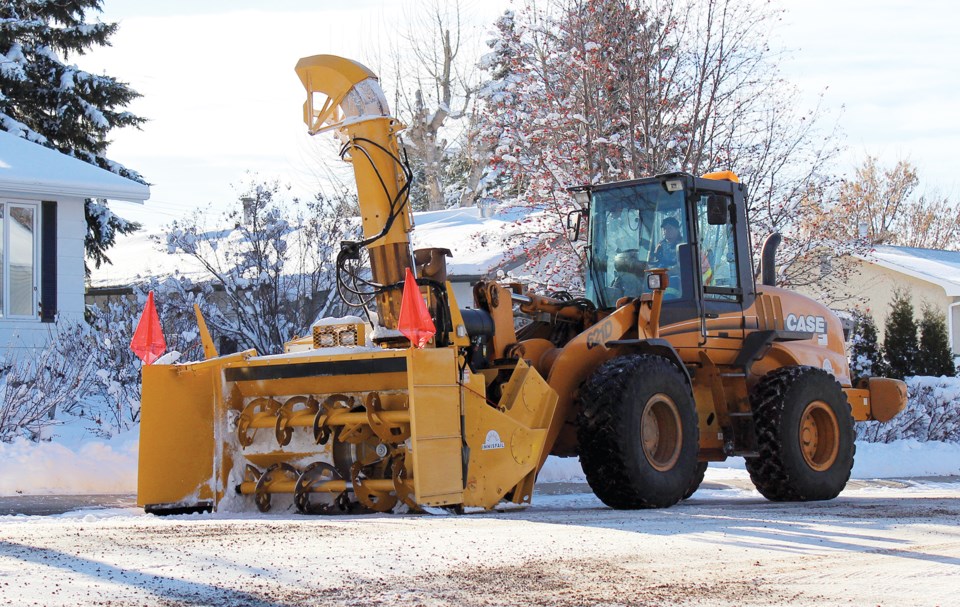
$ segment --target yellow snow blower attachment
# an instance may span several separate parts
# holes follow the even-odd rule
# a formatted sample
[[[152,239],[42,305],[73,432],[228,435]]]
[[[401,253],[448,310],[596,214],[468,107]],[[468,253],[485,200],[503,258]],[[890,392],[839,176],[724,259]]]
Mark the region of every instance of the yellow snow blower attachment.
[[[462,314],[445,279],[444,255],[417,252],[419,278],[437,322],[436,334],[426,348],[417,349],[397,330],[404,272],[415,265],[408,237],[412,225],[407,197],[409,177],[399,156],[396,134],[402,127],[391,116],[375,75],[360,64],[337,57],[323,55],[301,59],[296,70],[308,93],[304,116],[311,134],[333,130],[344,143],[342,157],[352,163],[356,176],[363,222],[363,241],[345,244],[340,258],[355,258],[362,246],[368,250],[379,322],[368,345],[360,318],[326,320],[313,326],[311,336],[288,343],[285,354],[261,357],[254,351],[217,357],[199,312],[198,319],[208,360],[186,364],[144,366],[138,501],[149,512],[164,513],[217,509],[242,510],[255,506],[264,512],[282,503],[305,513],[460,507],[492,508],[505,499],[518,503],[529,503],[557,396],[536,371],[521,360],[475,374],[466,363],[472,334],[485,333],[484,321]]]

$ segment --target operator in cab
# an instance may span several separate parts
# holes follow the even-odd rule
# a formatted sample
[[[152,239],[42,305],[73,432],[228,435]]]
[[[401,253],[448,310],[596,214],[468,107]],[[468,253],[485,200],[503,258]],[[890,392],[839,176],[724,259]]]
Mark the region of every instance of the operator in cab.
[[[653,267],[664,268],[671,270],[678,270],[678,253],[677,248],[681,243],[681,234],[678,220],[672,217],[667,217],[661,223],[661,229],[663,234],[663,238],[657,246],[653,256]]]
[[[679,221],[673,217],[667,217],[660,223],[663,237],[654,251],[651,267],[664,268],[668,270],[672,281],[678,281],[680,272],[678,253],[678,246],[684,243],[681,232]],[[703,284],[708,285],[712,284],[713,273],[712,268],[705,251],[701,253],[700,261]],[[675,282],[676,286],[680,284]]]

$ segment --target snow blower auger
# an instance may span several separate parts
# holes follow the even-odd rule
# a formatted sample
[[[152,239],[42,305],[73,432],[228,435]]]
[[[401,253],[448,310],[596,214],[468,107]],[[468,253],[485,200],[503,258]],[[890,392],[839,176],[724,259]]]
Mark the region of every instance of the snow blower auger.
[[[375,319],[370,339],[360,318],[324,319],[279,355],[261,356],[252,350],[218,357],[198,309],[205,361],[143,367],[138,503],[152,513],[253,509],[313,513],[416,511],[432,507],[492,509],[503,501],[530,503],[536,476],[548,455],[578,456],[591,489],[608,506],[626,509],[670,506],[696,492],[709,462],[742,455],[758,491],[773,501],[831,500],[843,490],[854,462],[854,420],[889,420],[905,407],[905,383],[879,377],[851,385],[841,323],[831,311],[811,299],[775,287],[776,234],[764,243],[758,282],[753,270],[743,186],[731,171],[697,177],[681,173],[569,189],[580,210],[567,216],[571,239],[576,239],[585,216],[589,237],[584,297],[536,295],[519,285],[480,281],[474,287],[474,308],[460,309],[446,276],[447,249],[410,250],[409,168],[399,153],[397,134],[404,128],[392,117],[375,75],[359,63],[324,54],[299,60],[296,70],[308,93],[303,115],[311,135],[332,130],[343,144],[340,157],[353,164],[364,238],[343,243],[336,262],[338,293]],[[369,270],[359,267],[363,250],[369,255]],[[518,330],[515,306],[526,321]]]

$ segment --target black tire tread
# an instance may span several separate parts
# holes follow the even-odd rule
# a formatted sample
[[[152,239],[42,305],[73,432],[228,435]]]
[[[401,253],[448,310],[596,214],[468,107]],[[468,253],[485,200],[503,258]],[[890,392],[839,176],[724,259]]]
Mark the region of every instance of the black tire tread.
[[[838,417],[841,434],[848,430],[851,451],[850,462],[851,469],[855,450],[852,433],[853,421],[845,394],[833,375],[819,368],[807,366],[791,366],[777,369],[764,376],[751,393],[751,399],[759,449],[758,457],[746,458],[746,468],[754,485],[763,496],[772,501],[806,501],[832,499],[838,495],[849,478],[851,470],[845,470],[845,475],[839,488],[826,494],[815,495],[798,489],[798,480],[792,476],[785,461],[779,428],[789,390],[799,382],[818,375],[828,378],[833,384],[847,411],[847,420]]]
[[[682,500],[688,499],[697,492],[705,477],[705,473],[708,467],[708,462],[698,462],[696,474],[688,489],[683,495]]]
[[[622,422],[622,399],[635,373],[642,367],[645,373],[668,376],[683,385],[687,385],[686,378],[671,362],[660,356],[644,354],[632,354],[615,358],[601,365],[581,387],[580,396],[582,407],[577,419],[580,460],[590,487],[605,504],[617,509],[658,508],[671,506],[679,501],[683,495],[669,496],[645,491],[631,482],[626,462],[630,452],[628,441],[637,441],[636,435],[618,430]]]

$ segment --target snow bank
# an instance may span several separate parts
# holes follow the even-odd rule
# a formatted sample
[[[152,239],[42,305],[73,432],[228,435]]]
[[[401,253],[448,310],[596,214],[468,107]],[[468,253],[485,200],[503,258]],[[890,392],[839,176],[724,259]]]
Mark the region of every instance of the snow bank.
[[[110,440],[87,439],[79,444],[41,442],[34,443],[21,439],[11,444],[0,443],[0,461],[4,461],[5,471],[0,477],[0,497],[19,493],[31,495],[130,493],[136,492],[138,438],[136,433],[129,433]],[[874,443],[858,442],[852,479],[904,478],[936,476],[960,476],[960,444],[911,440],[903,440],[890,443]],[[538,478],[538,483],[587,482],[577,458],[549,457]],[[721,470],[738,470],[744,468],[744,459],[731,458],[726,461],[710,463],[711,478],[722,476]]]
[[[960,443],[944,442],[922,442],[911,438],[887,443],[857,442],[854,468],[850,477],[859,480],[942,476],[960,476]],[[538,482],[586,482],[578,458],[565,458],[549,457],[538,478]],[[710,469],[714,471],[722,469],[735,470],[745,469],[744,458],[732,457],[723,462],[710,462]],[[715,473],[711,478],[719,478]]]
[[[35,443],[20,438],[9,444],[0,442],[0,459],[4,466],[4,472],[0,476],[0,496],[27,494],[31,495],[132,493],[136,492],[137,476],[138,432],[131,432],[107,440],[90,438],[75,445],[72,436],[65,442],[43,442]]]
[[[536,480],[539,482],[586,482],[584,474],[578,458],[574,457],[570,458],[564,458],[549,456]]]
[[[902,478],[932,476],[960,476],[960,444],[951,442],[922,442],[911,438],[887,443],[878,443],[858,442],[852,477],[856,479],[891,478]]]

